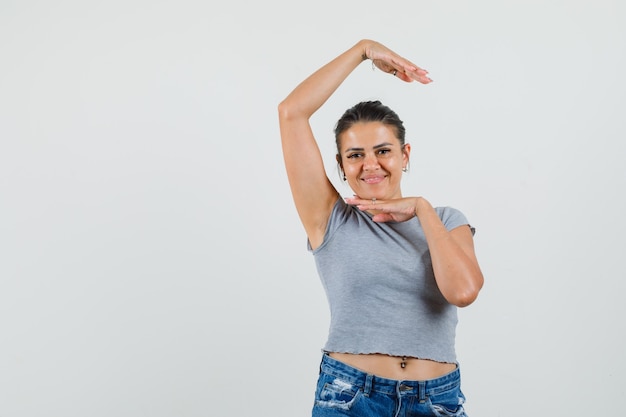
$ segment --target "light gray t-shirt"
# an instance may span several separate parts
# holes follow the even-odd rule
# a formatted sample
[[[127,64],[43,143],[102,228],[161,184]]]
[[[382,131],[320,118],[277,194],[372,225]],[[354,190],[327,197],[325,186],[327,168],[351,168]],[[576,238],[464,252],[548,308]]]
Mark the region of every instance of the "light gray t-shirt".
[[[457,320],[457,307],[447,302],[436,285],[428,247],[421,225],[416,217],[404,222],[377,223],[371,220],[371,215],[345,203],[340,197],[333,209],[322,244],[312,252],[330,307],[330,323],[328,339],[323,351],[360,354],[379,353],[397,356],[406,356],[452,363],[456,363],[455,336]],[[468,224],[464,215],[458,210],[448,207],[436,207],[436,211],[448,230]]]

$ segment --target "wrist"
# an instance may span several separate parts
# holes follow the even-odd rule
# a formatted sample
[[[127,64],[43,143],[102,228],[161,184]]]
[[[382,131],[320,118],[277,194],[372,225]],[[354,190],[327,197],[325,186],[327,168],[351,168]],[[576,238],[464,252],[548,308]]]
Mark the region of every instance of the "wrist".
[[[421,197],[416,197],[415,207],[414,212],[415,210],[415,217],[419,217],[420,213],[423,213],[425,208],[426,209],[430,207],[431,207],[430,204],[425,198]]]
[[[356,44],[358,45],[361,52],[361,57],[362,61],[364,61],[370,59],[369,54],[369,45],[371,41],[367,39],[362,39]]]

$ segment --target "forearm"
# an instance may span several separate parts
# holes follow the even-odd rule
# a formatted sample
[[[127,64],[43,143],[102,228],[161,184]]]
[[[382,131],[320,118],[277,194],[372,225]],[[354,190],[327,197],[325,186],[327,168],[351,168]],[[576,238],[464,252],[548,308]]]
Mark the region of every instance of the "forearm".
[[[437,213],[427,200],[418,197],[416,204],[416,214],[424,231],[428,244],[435,277],[438,287],[446,299],[451,303],[460,307],[467,306],[475,300],[483,283],[483,277],[475,257],[469,229],[458,238],[453,235],[452,231],[448,231],[441,221]]]
[[[308,118],[320,108],[337,89],[353,70],[366,58],[365,53],[368,40],[362,40],[346,51],[319,69],[297,86],[283,101],[279,107],[281,118],[287,119],[294,118]]]

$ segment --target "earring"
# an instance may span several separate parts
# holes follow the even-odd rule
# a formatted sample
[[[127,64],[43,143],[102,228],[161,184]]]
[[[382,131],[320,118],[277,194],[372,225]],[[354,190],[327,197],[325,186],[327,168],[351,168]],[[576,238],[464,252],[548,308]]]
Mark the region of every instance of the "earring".
[[[408,168],[406,166],[402,168],[402,170],[404,173],[408,172]]]
[[[347,179],[345,175],[345,173],[343,173],[343,181],[346,181]]]

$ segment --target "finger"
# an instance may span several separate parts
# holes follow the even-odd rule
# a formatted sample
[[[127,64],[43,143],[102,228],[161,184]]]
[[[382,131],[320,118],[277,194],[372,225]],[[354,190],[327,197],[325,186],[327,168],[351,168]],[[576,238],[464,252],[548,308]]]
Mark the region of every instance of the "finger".
[[[356,204],[356,207],[363,211],[370,210],[385,211],[385,207],[382,203],[378,201],[374,202],[370,201],[368,201],[364,203],[360,203]]]
[[[399,71],[394,75],[401,80],[409,83],[414,81],[419,82],[423,84],[427,84],[433,81],[431,78],[426,75],[422,75],[410,74],[403,72]]]
[[[409,61],[400,57],[391,57],[388,61],[383,59],[372,59],[372,64],[383,72],[384,72],[397,77],[403,81],[408,82],[416,81],[425,84],[432,82],[432,80],[428,75],[428,71],[422,68],[421,68]]]
[[[358,208],[363,210],[363,209],[367,210],[375,208],[378,208],[379,203],[377,202],[375,203],[371,201],[373,200],[351,199],[346,199],[346,203],[350,205],[355,206]]]
[[[390,74],[395,76],[403,81],[408,82],[416,81],[423,84],[427,84],[433,81],[428,75],[428,71],[413,64],[409,62],[405,63],[397,62],[395,67],[391,67],[389,71]]]
[[[358,196],[355,196],[351,197],[345,197],[344,199],[348,204],[355,205],[378,205],[382,204],[382,201],[375,198],[369,199],[364,199]]]
[[[385,213],[377,213],[379,214],[375,214],[372,218],[373,221],[383,223],[381,222],[385,222],[394,221],[393,217],[391,214]]]
[[[406,82],[411,82],[415,81],[420,83],[423,84],[428,84],[434,81],[429,77],[425,75],[419,75],[403,73],[398,72],[396,76],[400,79]]]
[[[404,71],[404,75],[413,80],[426,84],[430,82],[432,82],[432,80],[429,76],[429,72],[426,70],[422,68],[418,67],[414,67],[413,69]]]
[[[410,77],[403,71],[400,71],[395,74],[394,75],[399,79],[405,82],[409,82],[408,83],[415,81],[414,79]]]

